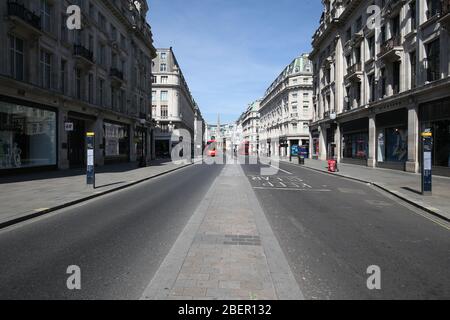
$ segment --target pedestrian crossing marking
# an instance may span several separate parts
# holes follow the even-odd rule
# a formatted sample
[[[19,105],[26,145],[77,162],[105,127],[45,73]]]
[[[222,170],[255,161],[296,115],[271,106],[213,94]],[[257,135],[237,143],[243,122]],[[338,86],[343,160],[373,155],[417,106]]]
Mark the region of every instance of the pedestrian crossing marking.
[[[321,187],[316,189],[311,185],[305,182],[302,178],[295,176],[280,177],[278,176],[255,176],[251,175],[249,177],[252,185],[254,189],[278,190],[293,191],[312,191],[327,192],[331,191],[326,188]]]

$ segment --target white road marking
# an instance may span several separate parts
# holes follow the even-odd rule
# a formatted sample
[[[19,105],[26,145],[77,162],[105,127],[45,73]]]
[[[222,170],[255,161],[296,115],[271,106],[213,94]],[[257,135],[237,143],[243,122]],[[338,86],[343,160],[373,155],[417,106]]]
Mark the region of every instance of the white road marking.
[[[286,173],[290,175],[292,175],[292,173],[283,169],[282,169],[279,167],[273,166],[275,165],[269,165],[272,167],[279,170],[280,171]]]
[[[331,190],[325,189],[307,189],[289,188],[282,188],[272,187],[274,188],[268,187],[253,187],[254,189],[261,190],[272,190],[291,191],[300,191],[319,192],[331,192]]]

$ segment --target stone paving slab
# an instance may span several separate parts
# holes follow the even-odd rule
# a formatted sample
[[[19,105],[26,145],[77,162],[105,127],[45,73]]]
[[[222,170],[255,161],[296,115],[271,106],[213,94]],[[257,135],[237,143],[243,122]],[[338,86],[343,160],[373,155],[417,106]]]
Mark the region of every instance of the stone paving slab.
[[[339,164],[339,171],[336,175],[355,179],[376,185],[389,192],[415,205],[448,221],[450,220],[450,178],[433,176],[433,196],[423,196],[420,194],[421,188],[421,175],[412,173],[388,169],[376,168],[347,164]],[[319,171],[327,172],[327,165],[326,161],[306,159],[305,166]],[[286,158],[282,161],[290,162]]]
[[[86,185],[86,173],[80,169],[63,171],[43,172],[6,177],[0,177],[0,225],[32,215],[38,215],[68,204],[104,194],[151,178],[184,167],[190,164],[177,164],[170,162],[156,162],[145,168],[137,168],[136,163],[105,166],[98,169],[96,176],[96,189]]]
[[[147,300],[201,300],[205,299],[220,300],[251,300],[304,299],[302,294],[280,247],[266,219],[252,188],[239,165],[227,165],[214,183],[203,201],[155,275],[141,298]]]

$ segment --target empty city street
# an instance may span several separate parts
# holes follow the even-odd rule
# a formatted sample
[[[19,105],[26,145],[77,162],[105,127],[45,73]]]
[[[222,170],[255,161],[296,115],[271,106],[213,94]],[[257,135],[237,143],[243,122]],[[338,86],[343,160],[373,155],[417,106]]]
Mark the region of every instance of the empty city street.
[[[448,225],[441,222],[436,223],[420,215],[425,213],[408,207],[370,187],[361,183],[312,171],[298,166],[281,162],[279,172],[276,176],[260,177],[260,165],[243,166],[245,172],[254,189],[303,293],[307,299],[448,299],[450,295],[450,241]],[[382,290],[367,290],[367,267],[374,265],[381,267]]]
[[[221,170],[221,166],[195,165],[119,192],[73,207],[0,231],[0,299],[138,299],[196,208]],[[69,276],[66,271],[71,264],[81,268],[81,290],[69,291],[65,283]]]
[[[139,300],[152,319],[159,311],[162,319],[292,318],[281,313],[303,315],[308,304],[318,311],[336,309],[318,306],[316,301],[351,300],[450,300],[450,0],[317,0],[313,1],[147,0],[10,0],[0,1],[0,251],[0,301],[65,300]]]
[[[280,298],[285,290],[291,291],[292,283],[279,284],[275,279],[273,248],[281,248],[275,260],[286,259],[285,272],[294,276],[303,297],[309,299],[444,299],[450,297],[450,241],[448,225],[416,209],[411,208],[367,185],[281,162],[277,175],[261,176],[261,170],[265,165],[241,165],[242,170],[234,169],[237,165],[194,165],[116,193],[33,220],[0,231],[0,299],[139,299],[165,260],[183,262],[183,271],[176,271],[174,276],[178,279],[169,298],[186,298],[186,292],[192,292],[205,298],[241,299],[252,293]],[[82,290],[69,291],[65,282],[69,276],[66,271],[70,265],[80,266]],[[374,265],[381,268],[381,290],[369,290],[367,286],[367,268]],[[192,219],[203,222],[203,227],[182,232]],[[178,252],[176,241],[194,252],[200,250],[197,255]],[[237,237],[235,246],[216,241],[232,236]],[[256,282],[249,287],[249,280],[262,272],[260,289]],[[205,217],[195,218],[200,206],[207,208]],[[267,219],[269,228],[265,232],[260,221]],[[249,259],[247,255],[260,259],[257,266]],[[266,217],[258,216],[259,205]],[[169,271],[159,270],[167,278]],[[223,252],[220,256],[214,257],[214,252]],[[251,202],[252,194],[256,194],[255,202]],[[200,239],[206,239],[202,249]],[[190,288],[176,287],[179,283]],[[197,229],[204,232],[199,236]]]

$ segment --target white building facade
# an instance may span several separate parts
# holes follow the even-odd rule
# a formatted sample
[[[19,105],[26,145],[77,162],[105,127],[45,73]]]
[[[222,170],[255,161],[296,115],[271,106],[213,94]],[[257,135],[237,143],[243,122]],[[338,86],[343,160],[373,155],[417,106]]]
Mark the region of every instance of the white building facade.
[[[357,0],[345,1],[324,1],[324,10],[319,27],[313,38],[313,51],[311,55],[314,65],[314,119],[311,128],[313,156],[320,159],[335,158],[342,162],[418,172],[421,163],[420,154],[421,145],[420,132],[430,128],[434,135],[433,165],[439,174],[450,175],[450,53],[449,49],[450,2],[437,0],[377,0],[370,2]],[[372,3],[378,7],[369,8]]]
[[[8,172],[47,168],[62,169],[86,166],[86,151],[85,138],[87,132],[94,132],[96,140],[95,162],[98,166],[105,163],[134,161],[143,156],[149,159],[151,155],[149,148],[151,125],[150,105],[151,87],[150,80],[152,59],[155,54],[150,26],[146,22],[148,7],[145,1],[118,0],[113,2],[104,0],[76,1],[25,0],[21,1],[0,1],[0,39],[3,44],[0,51],[0,172]],[[82,12],[81,30],[69,30],[66,25],[68,5],[78,4]]]
[[[261,101],[257,100],[248,106],[247,110],[242,114],[238,122],[239,125],[242,129],[242,139],[240,148],[246,148],[245,153],[249,155],[258,155],[260,147],[259,142],[260,111]]]
[[[153,60],[152,95],[152,116],[156,123],[156,128],[154,132],[154,144],[155,154],[157,158],[166,158],[170,157],[172,150],[179,142],[178,138],[180,129],[187,130],[190,134],[192,140],[199,136],[195,133],[197,128],[196,121],[202,122],[202,131],[204,127],[204,122],[200,110],[193,97],[172,49],[157,49],[157,57]],[[194,150],[194,141],[192,141],[192,146]],[[196,143],[195,148],[199,148]]]
[[[312,64],[307,53],[295,58],[291,64],[287,66],[279,76],[267,90],[265,96],[261,101],[259,110],[260,116],[259,135],[260,153],[266,156],[273,156],[288,157],[290,154],[291,147],[295,145],[309,147],[310,141],[309,126],[313,116],[313,106],[312,102],[313,90],[313,84],[312,80],[313,70]]]

